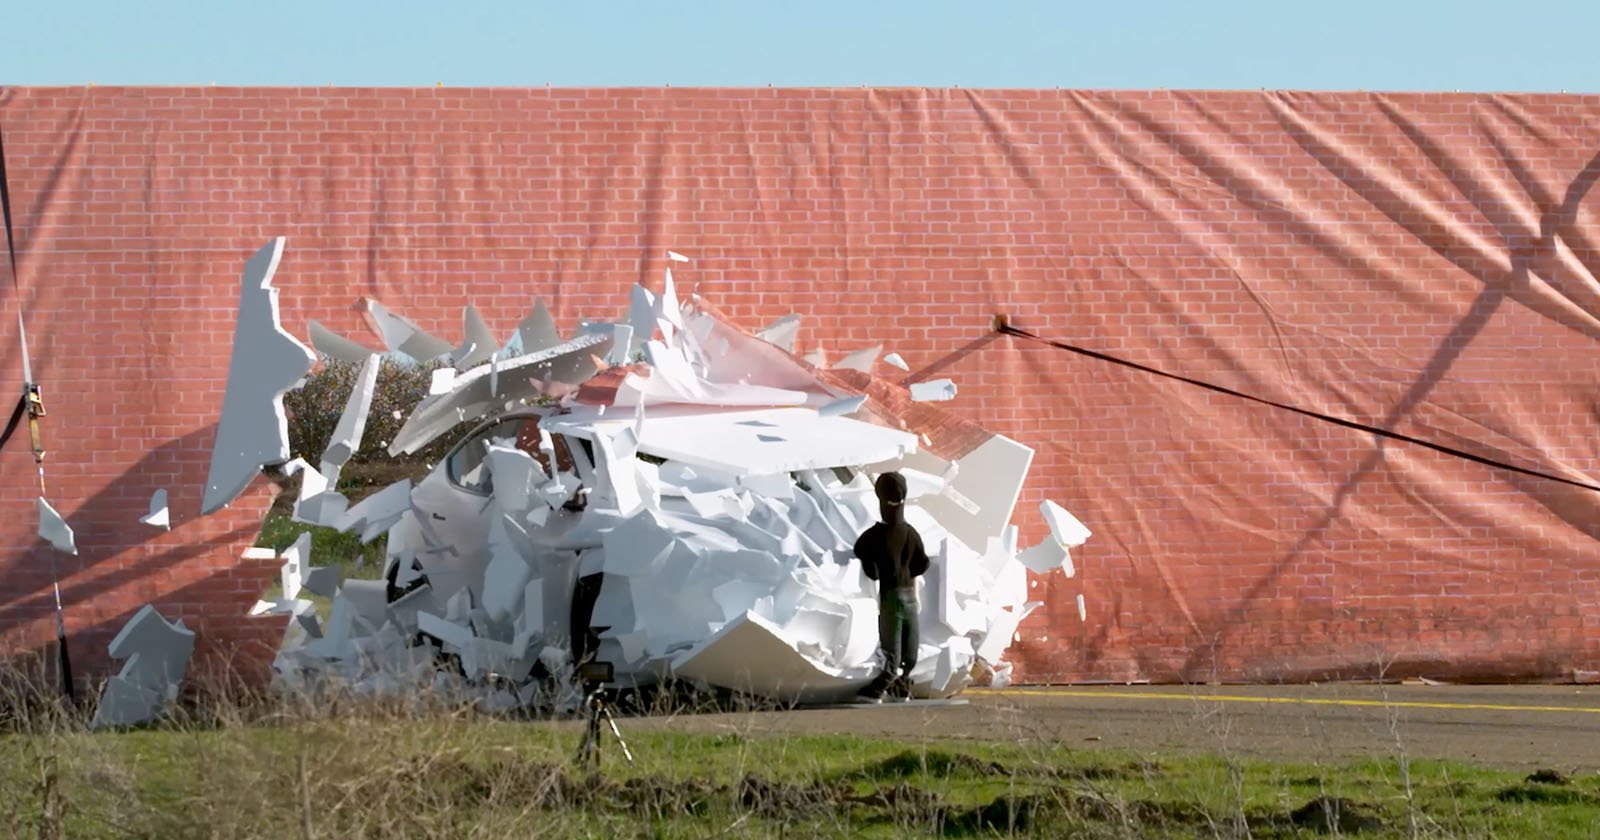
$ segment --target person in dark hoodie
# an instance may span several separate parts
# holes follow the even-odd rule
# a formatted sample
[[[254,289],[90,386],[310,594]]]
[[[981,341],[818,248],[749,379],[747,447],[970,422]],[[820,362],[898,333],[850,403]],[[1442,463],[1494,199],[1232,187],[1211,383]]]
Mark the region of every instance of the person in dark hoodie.
[[[906,481],[898,472],[880,474],[875,483],[882,521],[869,527],[856,541],[854,549],[867,576],[879,584],[879,620],[880,644],[884,659],[884,670],[861,693],[862,697],[880,702],[887,696],[910,700],[910,672],[916,666],[918,646],[916,578],[927,571],[929,561],[920,535],[904,518],[904,506],[907,495]]]

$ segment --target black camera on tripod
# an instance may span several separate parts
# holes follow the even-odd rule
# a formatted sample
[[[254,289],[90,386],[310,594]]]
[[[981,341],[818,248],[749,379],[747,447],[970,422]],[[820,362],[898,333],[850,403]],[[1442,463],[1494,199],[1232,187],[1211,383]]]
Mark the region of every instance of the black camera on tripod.
[[[633,757],[615,721],[605,697],[605,684],[614,681],[614,667],[610,662],[586,661],[577,666],[576,677],[584,695],[583,708],[586,719],[585,734],[577,753],[577,762],[598,769],[600,759],[601,721],[603,716],[626,758],[631,764]]]

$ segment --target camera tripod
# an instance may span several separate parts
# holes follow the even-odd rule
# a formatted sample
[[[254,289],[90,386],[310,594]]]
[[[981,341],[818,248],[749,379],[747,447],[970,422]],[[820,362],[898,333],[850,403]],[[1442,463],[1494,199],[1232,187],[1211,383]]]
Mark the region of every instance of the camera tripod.
[[[584,737],[578,748],[577,759],[579,764],[598,768],[600,759],[601,725],[602,716],[609,726],[628,762],[632,763],[634,759],[617,725],[603,694],[603,689],[597,684],[588,692],[584,702],[586,721],[586,729]]]

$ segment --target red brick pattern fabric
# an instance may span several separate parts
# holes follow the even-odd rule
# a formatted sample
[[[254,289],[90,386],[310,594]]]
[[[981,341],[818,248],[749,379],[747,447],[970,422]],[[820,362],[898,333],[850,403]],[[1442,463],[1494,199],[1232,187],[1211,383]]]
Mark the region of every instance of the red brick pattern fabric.
[[[0,332],[0,382],[20,383],[14,316],[22,305],[48,402],[49,496],[77,531],[80,557],[58,559],[77,661],[102,668],[105,641],[146,600],[198,628],[212,656],[249,656],[274,645],[282,623],[243,617],[274,564],[241,562],[271,495],[264,483],[219,515],[196,515],[227,366],[240,267],[272,235],[289,237],[278,279],[285,326],[303,337],[310,318],[374,345],[357,312],[369,295],[453,340],[470,301],[505,335],[541,295],[566,329],[581,315],[623,311],[630,283],[657,284],[668,247],[694,258],[677,282],[751,327],[799,311],[802,351],[820,346],[832,357],[877,342],[908,359],[917,376],[957,380],[956,410],[1039,451],[1018,513],[1025,543],[1043,537],[1037,502],[1057,500],[1096,532],[1077,554],[1079,577],[1036,580],[1046,606],[1024,624],[1012,653],[1023,680],[1280,680],[1413,672],[1442,677],[1561,677],[1600,667],[1600,493],[1532,479],[1268,409],[989,332],[993,312],[1027,330],[1198,378],[1571,477],[1598,476],[1600,203],[1600,96],[1340,93],[889,90],[596,90],[25,88],[0,91],[22,262],[20,299],[6,277]],[[51,638],[49,557],[33,537],[34,472],[26,445],[13,441],[0,460],[0,637],[7,648],[39,648]],[[136,522],[154,488],[170,491],[175,527],[165,535]]]

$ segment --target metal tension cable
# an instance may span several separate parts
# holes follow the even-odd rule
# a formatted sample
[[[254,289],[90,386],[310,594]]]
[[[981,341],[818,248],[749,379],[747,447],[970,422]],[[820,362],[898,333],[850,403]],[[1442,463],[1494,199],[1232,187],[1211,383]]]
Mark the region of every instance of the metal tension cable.
[[[24,305],[15,249],[8,174],[6,168],[2,130],[0,132],[0,211],[3,215],[9,262],[17,304],[17,321],[23,371],[23,393],[0,438],[0,448],[11,438],[23,414],[27,417],[33,455],[37,470],[40,498],[47,497],[44,462],[45,456],[40,419],[46,415],[40,386],[34,381],[23,313]],[[56,558],[51,550],[51,574],[54,597],[59,661],[64,693],[69,701],[75,699]]]
[[[1600,485],[1575,480],[1533,469],[1521,467],[1383,428],[1278,402],[1120,358],[1112,355],[1045,338],[1012,326],[1006,315],[995,315],[992,325],[997,333],[1041,343],[1048,346],[1155,375],[1336,425],[1419,446],[1480,464],[1598,492]]]

